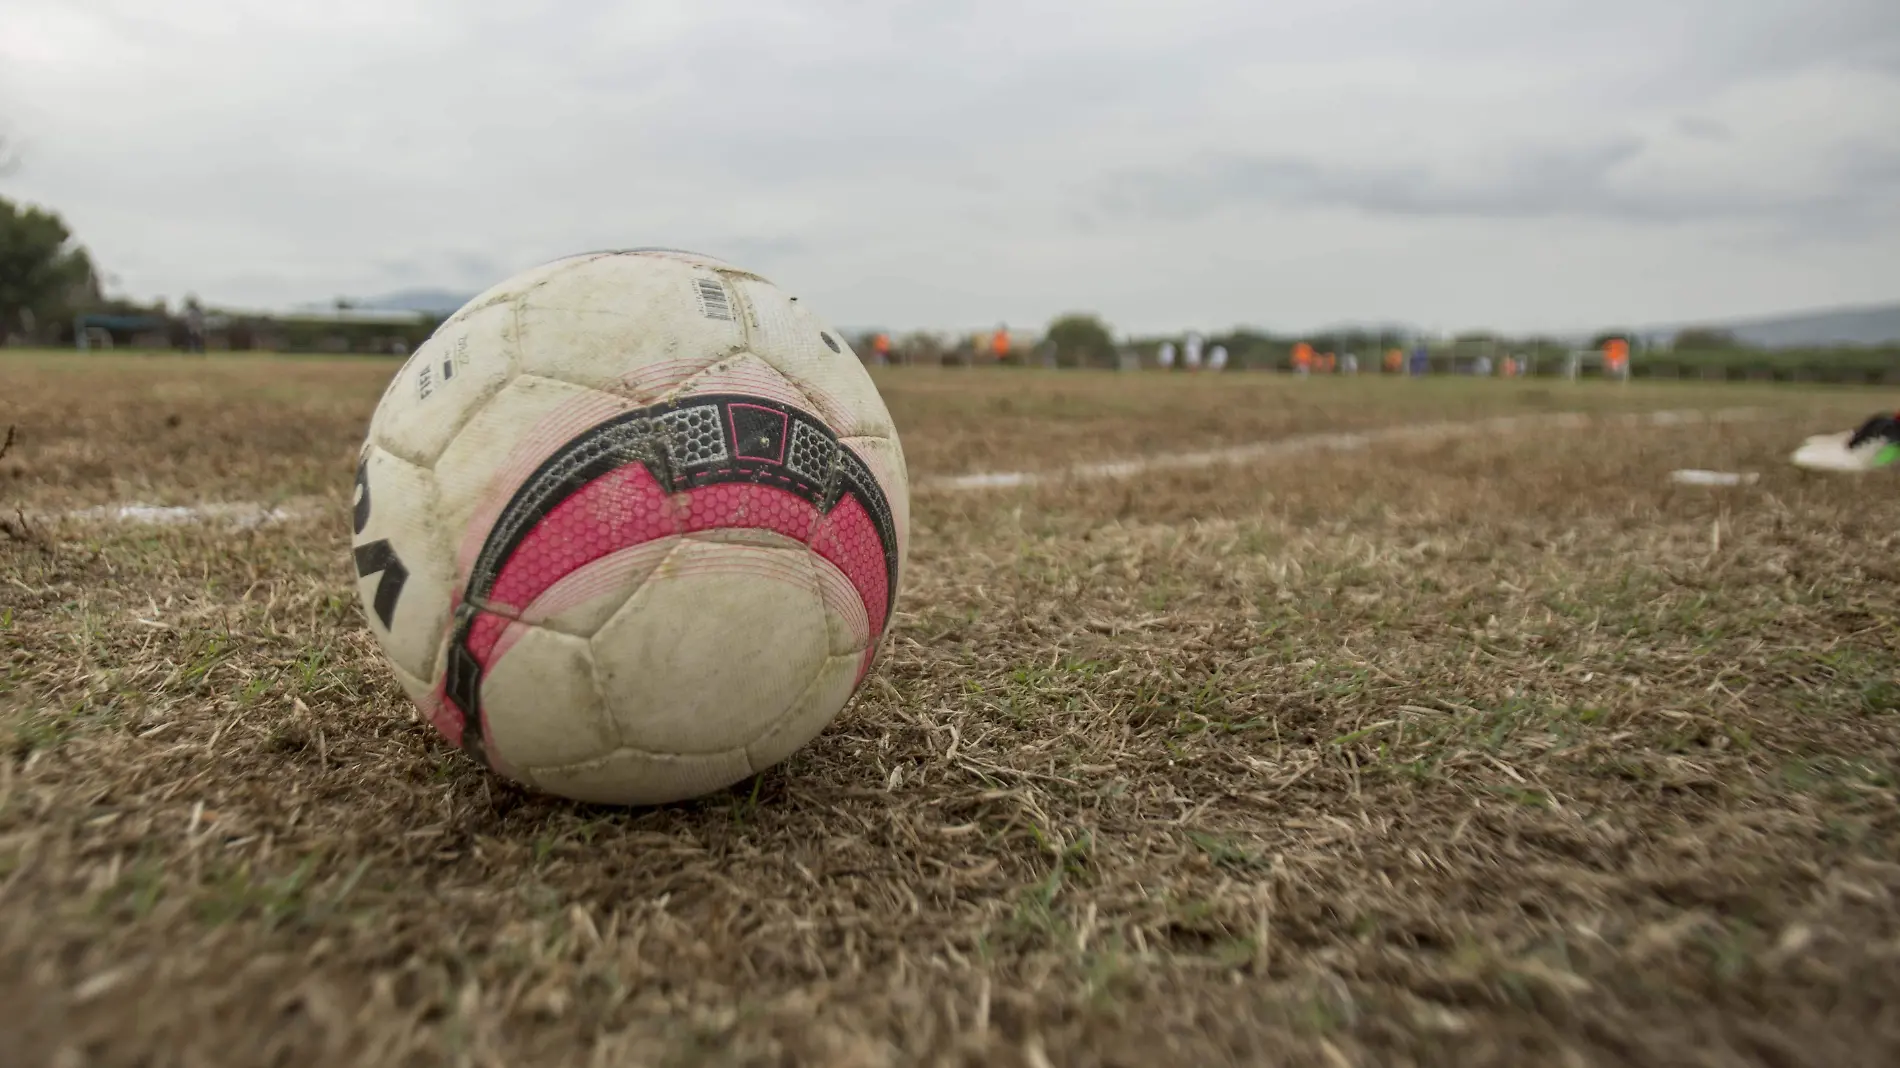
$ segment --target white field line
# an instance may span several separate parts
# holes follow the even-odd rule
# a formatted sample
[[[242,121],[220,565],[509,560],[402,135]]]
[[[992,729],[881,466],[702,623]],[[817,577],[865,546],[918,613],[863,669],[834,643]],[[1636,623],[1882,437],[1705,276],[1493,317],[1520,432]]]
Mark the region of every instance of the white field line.
[[[308,510],[283,506],[270,506],[255,502],[224,502],[182,506],[168,506],[133,503],[81,509],[65,513],[65,518],[81,520],[112,521],[133,524],[169,526],[201,523],[224,522],[241,528],[270,525],[311,514]]]
[[[1745,421],[1761,416],[1760,408],[1729,408],[1712,410],[1672,410],[1604,415],[1570,412],[1499,417],[1466,422],[1435,422],[1352,432],[1312,433],[1238,446],[1191,452],[1167,453],[1043,472],[1016,471],[984,472],[922,480],[914,488],[921,492],[950,492],[1022,487],[1077,480],[1126,478],[1155,471],[1199,468],[1319,452],[1355,451],[1386,443],[1423,442],[1527,430],[1581,429],[1592,426],[1664,426]],[[64,513],[68,519],[151,525],[175,525],[222,522],[239,527],[265,526],[315,514],[314,507],[255,502],[214,502],[195,505],[171,506],[131,503],[88,508]]]
[[[1679,469],[1671,472],[1670,480],[1676,484],[1710,486],[1727,486],[1752,485],[1760,480],[1760,474],[1756,472],[1729,472],[1700,469]]]
[[[1333,432],[1296,435],[1264,442],[1201,451],[1159,454],[1117,461],[1080,465],[1048,472],[1014,471],[977,473],[922,480],[914,487],[921,492],[955,492],[1032,486],[1079,480],[1125,478],[1156,471],[1200,468],[1318,452],[1355,451],[1386,443],[1420,442],[1530,430],[1581,429],[1594,426],[1670,426],[1747,421],[1761,416],[1760,408],[1727,408],[1711,410],[1669,410],[1601,415],[1579,412],[1567,412],[1498,417],[1474,421],[1423,423],[1352,432]]]

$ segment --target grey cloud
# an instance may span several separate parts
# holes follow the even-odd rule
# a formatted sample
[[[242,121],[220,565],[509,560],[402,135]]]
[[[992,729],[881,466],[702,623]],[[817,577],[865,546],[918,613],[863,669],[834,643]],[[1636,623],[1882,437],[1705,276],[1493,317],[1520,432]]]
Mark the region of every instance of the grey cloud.
[[[1859,139],[1845,146],[1841,171],[1845,177],[1859,187],[1886,191],[1891,198],[1900,199],[1900,143],[1890,140]]]
[[[1703,301],[1768,302],[1782,285],[1858,300],[1900,261],[1893,235],[1900,147],[1866,95],[1900,85],[1868,71],[1900,71],[1898,0],[1500,0],[1174,0],[1170,3],[974,0],[895,5],[819,0],[772,8],[612,0],[343,0],[321,12],[231,0],[0,0],[0,128],[17,136],[27,167],[0,191],[56,204],[135,293],[199,291],[214,299],[294,301],[389,287],[470,286],[578,248],[654,244],[695,247],[770,270],[842,320],[939,325],[1034,317],[1092,299],[1116,322],[1245,316],[1261,290],[1315,314],[1354,315],[1339,279],[1255,253],[1221,268],[1231,293],[1200,275],[1212,233],[1266,247],[1278,233],[1352,230],[1350,299],[1399,310],[1405,301],[1492,301],[1527,308],[1554,284],[1511,276],[1435,294],[1422,282],[1437,261],[1419,236],[1455,219],[1459,242],[1493,251],[1544,241],[1569,277],[1563,300],[1665,300],[1584,261],[1605,238],[1650,263],[1670,261]],[[1797,115],[1756,123],[1737,102],[1791,72],[1815,108],[1839,100],[1842,113],[1807,138]],[[1810,258],[1734,252],[1763,222],[1840,238]],[[1730,153],[1750,158],[1759,182],[1730,181],[1706,161]],[[1568,145],[1511,140],[1550,130],[1575,131]],[[1402,314],[1466,315],[1435,305]],[[1825,140],[1829,168],[1807,158]]]
[[[448,265],[458,280],[469,282],[486,282],[503,274],[506,269],[494,256],[476,252],[465,251],[452,254],[448,257]]]
[[[1900,12],[1890,0],[1842,0],[1824,5],[1805,0],[1782,0],[1756,5],[1721,3],[1710,12],[1715,18],[1691,24],[1704,46],[1691,54],[1691,64],[1752,76],[1820,62],[1845,66],[1864,66],[1887,70],[1900,69]]]
[[[760,236],[756,237],[742,237],[713,242],[707,251],[730,261],[755,266],[762,270],[767,270],[807,253],[812,249],[813,243],[805,239],[791,236]]]
[[[1685,136],[1697,140],[1717,142],[1731,141],[1734,137],[1734,132],[1728,125],[1717,120],[1698,116],[1683,116],[1676,121],[1676,129]]]
[[[1469,176],[1452,176],[1434,168],[1396,164],[1355,164],[1287,155],[1211,155],[1188,166],[1118,173],[1103,182],[1095,201],[1109,216],[1183,219],[1250,204],[1344,208],[1374,216],[1459,217],[1482,219],[1574,218],[1664,224],[1717,220],[1769,220],[1834,230],[1865,219],[1894,203],[1892,188],[1877,179],[1900,165],[1900,153],[1868,151],[1837,168],[1830,185],[1793,194],[1722,188],[1669,189],[1616,180],[1619,169],[1641,157],[1648,146],[1642,138],[1630,136],[1572,148],[1522,148]]]

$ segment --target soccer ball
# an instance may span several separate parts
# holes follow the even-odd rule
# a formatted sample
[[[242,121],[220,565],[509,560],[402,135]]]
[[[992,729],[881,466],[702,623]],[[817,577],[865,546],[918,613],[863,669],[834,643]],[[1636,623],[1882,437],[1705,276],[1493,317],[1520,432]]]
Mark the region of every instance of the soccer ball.
[[[442,325],[392,379],[373,416],[356,475],[353,549],[366,623],[419,710],[447,739],[496,772],[550,793],[590,802],[651,805],[713,792],[783,760],[830,724],[865,678],[890,620],[907,550],[908,477],[896,430],[869,376],[841,336],[763,277],[709,257],[674,250],[640,249],[569,257],[523,273],[476,297]]]

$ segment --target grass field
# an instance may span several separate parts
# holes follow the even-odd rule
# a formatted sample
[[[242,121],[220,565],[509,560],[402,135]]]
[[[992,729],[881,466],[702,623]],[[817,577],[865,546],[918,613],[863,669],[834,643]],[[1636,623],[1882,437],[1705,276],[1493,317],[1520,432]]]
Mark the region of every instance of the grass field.
[[[392,362],[0,356],[0,426],[18,426],[0,476],[0,1038],[0,1063],[64,1065],[1219,1065],[1889,1065],[1900,1063],[1900,485],[1800,473],[1784,460],[1805,435],[1848,427],[1892,398],[1865,389],[896,371],[881,378],[917,480],[910,570],[886,658],[838,722],[792,760],[723,794],[653,811],[591,809],[527,793],[485,774],[413,719],[357,614],[347,556],[350,477],[363,428]],[[1410,423],[1577,411],[1602,417],[1569,425],[1009,491],[925,491],[929,479]],[[278,525],[139,526],[70,516],[72,509],[126,502],[298,502]],[[1677,466],[1763,472],[1743,489],[1671,487]],[[1610,413],[1740,408],[1752,418],[1629,423]]]

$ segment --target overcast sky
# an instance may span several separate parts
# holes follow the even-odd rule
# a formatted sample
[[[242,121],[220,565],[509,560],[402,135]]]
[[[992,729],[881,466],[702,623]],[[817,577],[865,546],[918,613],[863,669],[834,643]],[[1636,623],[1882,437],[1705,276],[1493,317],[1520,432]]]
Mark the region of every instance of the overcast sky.
[[[1398,319],[1436,328],[1562,329],[1733,315],[1900,298],[1900,0],[933,0],[565,0],[0,0],[0,125],[22,160],[0,193],[59,209],[126,294],[265,307],[426,286],[471,291],[550,257],[602,247],[663,244],[714,252],[771,276],[839,325],[913,327],[1037,326],[1063,310],[1093,309],[1128,331],[1249,324],[1290,331],[1345,320]]]

